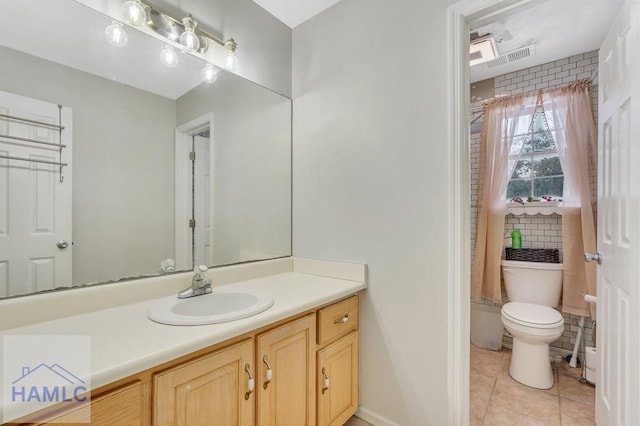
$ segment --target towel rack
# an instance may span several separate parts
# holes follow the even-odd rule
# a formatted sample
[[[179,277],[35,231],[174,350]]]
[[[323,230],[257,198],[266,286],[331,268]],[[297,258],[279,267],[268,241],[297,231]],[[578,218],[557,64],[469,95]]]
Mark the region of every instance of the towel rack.
[[[4,134],[0,134],[0,138],[10,139],[24,142],[33,143],[54,147],[58,149],[58,153],[59,161],[40,160],[6,155],[0,155],[0,159],[22,161],[34,163],[51,164],[59,167],[60,184],[64,182],[63,167],[68,166],[68,163],[62,162],[62,150],[68,146],[61,143],[62,139],[62,131],[66,128],[61,123],[61,115],[62,105],[58,105],[58,124],[54,124],[36,120],[29,119],[22,117],[5,114],[0,114],[0,119],[18,122],[38,127],[42,127],[57,130],[59,143],[47,142],[34,139],[8,135]]]
[[[58,162],[46,160],[31,159],[27,158],[11,156],[0,155],[0,159],[14,160],[21,161],[37,163],[41,163],[55,165],[61,167],[69,166],[68,165],[68,163]]]
[[[34,139],[20,137],[8,135],[0,134],[0,138],[5,138],[22,141],[40,144],[57,147],[58,148],[66,148],[66,145],[64,144],[49,142],[41,141]]]
[[[7,119],[11,121],[16,121],[41,127],[45,127],[59,130],[63,130],[65,127],[60,125],[53,124],[35,120],[28,119],[21,117],[14,116],[5,114],[0,114],[0,118]],[[58,108],[61,108],[60,104]]]

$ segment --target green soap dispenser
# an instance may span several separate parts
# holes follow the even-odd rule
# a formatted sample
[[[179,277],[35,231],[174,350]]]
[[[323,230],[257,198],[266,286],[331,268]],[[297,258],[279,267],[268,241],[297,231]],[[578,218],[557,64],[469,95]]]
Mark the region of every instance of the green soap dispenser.
[[[519,249],[522,247],[521,234],[520,230],[517,230],[517,229],[512,231],[511,235],[512,243],[511,245],[513,249]]]

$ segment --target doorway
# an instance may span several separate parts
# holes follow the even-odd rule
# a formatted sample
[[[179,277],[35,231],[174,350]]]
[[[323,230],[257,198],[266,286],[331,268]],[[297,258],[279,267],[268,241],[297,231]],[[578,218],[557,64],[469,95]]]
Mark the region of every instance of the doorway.
[[[469,123],[472,116],[469,103],[470,95],[468,56],[469,48],[469,36],[471,24],[479,26],[492,22],[503,16],[516,13],[535,4],[528,0],[521,1],[511,0],[499,1],[493,0],[469,0],[458,3],[450,8],[448,18],[449,42],[449,99],[451,100],[449,122],[451,170],[450,181],[450,191],[453,197],[451,205],[452,220],[450,238],[451,243],[449,269],[452,284],[449,293],[449,359],[453,360],[450,369],[450,385],[449,392],[454,401],[450,424],[468,424],[469,393],[469,353],[470,319],[469,315],[471,250],[469,239],[471,234],[469,220],[471,216],[469,200],[471,196],[470,181]]]
[[[176,225],[175,229],[176,253],[176,270],[188,270],[200,265],[210,266],[214,265],[214,254],[213,250],[214,232],[213,226],[214,214],[214,203],[213,182],[214,171],[213,126],[213,114],[207,114],[178,127],[176,131],[176,155],[175,159],[176,173]]]

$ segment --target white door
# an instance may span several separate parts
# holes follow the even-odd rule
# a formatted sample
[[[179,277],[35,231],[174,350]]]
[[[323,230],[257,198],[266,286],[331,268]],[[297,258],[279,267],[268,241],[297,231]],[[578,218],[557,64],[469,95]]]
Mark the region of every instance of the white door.
[[[47,163],[0,158],[0,296],[9,296],[72,285],[71,212],[71,166],[62,168],[63,182],[59,166]],[[68,108],[0,91],[0,148],[0,157],[13,157],[55,163],[71,163],[71,110]],[[65,126],[62,131],[54,127],[13,119],[5,116],[18,117],[38,122]],[[58,241],[67,241],[68,247],[58,248]],[[60,143],[67,146],[61,151],[56,145]]]
[[[194,266],[201,265],[213,266],[213,251],[211,246],[212,240],[212,211],[211,206],[213,197],[211,175],[211,154],[210,141],[209,137],[198,136],[194,136],[193,145],[195,156],[193,175],[193,213],[195,221],[195,225],[193,238],[194,252]]]
[[[214,150],[212,146],[213,142],[213,114],[208,114],[181,125],[176,129],[175,172],[175,213],[175,260],[176,270],[187,270],[199,265],[214,266],[213,205],[214,201],[213,184]],[[190,227],[195,224],[195,228]]]
[[[599,426],[640,425],[640,395],[639,391],[640,373],[640,236],[639,232],[640,212],[640,91],[640,43],[639,36],[640,24],[639,1],[626,1],[600,50],[599,91],[598,208],[598,248],[604,258],[598,269],[597,306],[597,350],[599,357],[596,392],[596,419]]]

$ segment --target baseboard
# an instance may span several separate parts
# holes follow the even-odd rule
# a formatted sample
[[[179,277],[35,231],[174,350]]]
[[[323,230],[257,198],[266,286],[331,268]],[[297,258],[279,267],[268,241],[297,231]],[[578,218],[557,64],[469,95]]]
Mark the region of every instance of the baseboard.
[[[356,412],[356,416],[361,419],[375,426],[400,426],[399,424],[392,421],[386,418],[363,407],[359,407],[358,411]]]

